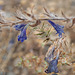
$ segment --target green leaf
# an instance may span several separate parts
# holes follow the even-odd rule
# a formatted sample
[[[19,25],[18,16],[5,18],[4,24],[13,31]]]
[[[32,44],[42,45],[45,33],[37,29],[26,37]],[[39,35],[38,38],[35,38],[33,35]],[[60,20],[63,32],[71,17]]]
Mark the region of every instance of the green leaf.
[[[42,32],[37,34],[35,35],[41,35],[45,33],[46,32]]]

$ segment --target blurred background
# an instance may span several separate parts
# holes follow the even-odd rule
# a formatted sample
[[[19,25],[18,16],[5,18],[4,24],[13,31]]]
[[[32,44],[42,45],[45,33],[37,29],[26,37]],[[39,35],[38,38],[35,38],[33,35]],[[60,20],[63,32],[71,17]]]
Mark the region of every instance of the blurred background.
[[[29,35],[27,40],[22,43],[17,41],[17,37],[19,34],[20,33],[13,28],[8,28],[10,27],[5,28],[5,27],[1,29],[3,30],[1,31],[0,32],[0,75],[47,75],[44,71],[46,68],[44,65],[48,65],[47,64],[44,60],[45,55],[49,47],[52,43],[48,42],[47,43],[43,43],[43,39],[39,38],[35,35],[34,36],[34,32],[30,32],[32,33]],[[29,12],[30,12],[31,8],[35,5],[34,13],[41,15],[42,14],[39,14],[44,12],[43,7],[44,6],[45,6],[52,12],[58,15],[59,16],[61,16],[61,11],[63,11],[67,17],[74,16],[75,16],[75,0],[0,0],[0,10],[2,10],[6,12],[7,13],[6,17],[10,20],[13,20],[13,17],[9,16],[15,14],[15,12],[19,7],[20,9],[20,7]],[[59,72],[60,74],[58,75],[75,75],[75,24],[73,27],[69,29],[70,28],[66,28],[65,31],[65,35],[67,36],[67,40],[69,43],[69,47],[70,45],[73,53],[72,59],[74,61],[72,62],[73,66],[66,66],[68,65],[59,66]],[[29,34],[30,30],[27,30],[27,34]],[[60,23],[58,20],[58,23],[63,24],[65,23]],[[70,25],[69,23],[65,25]],[[23,61],[24,58],[24,63]],[[54,38],[53,36],[52,38]],[[47,74],[49,75],[51,74]]]

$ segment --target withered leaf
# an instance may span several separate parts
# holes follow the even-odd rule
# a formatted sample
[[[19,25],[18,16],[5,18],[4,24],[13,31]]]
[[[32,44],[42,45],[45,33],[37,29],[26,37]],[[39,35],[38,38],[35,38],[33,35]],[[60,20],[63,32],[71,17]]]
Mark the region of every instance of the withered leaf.
[[[32,25],[29,26],[34,27],[40,24],[42,22],[40,20],[36,20],[36,23]]]
[[[36,20],[33,14],[30,14],[25,11],[23,11],[27,16],[31,17],[31,18]],[[31,10],[31,12],[32,12],[32,11]]]
[[[46,42],[50,40],[50,38],[46,38],[43,42],[45,42],[46,40]]]
[[[31,14],[30,14],[25,11],[23,12],[30,17],[31,17]]]
[[[61,12],[62,16],[66,19],[68,19],[63,12],[62,10]]]
[[[52,17],[48,14],[44,13],[43,14],[49,17]]]
[[[45,12],[49,14],[48,10],[44,7],[43,7],[45,11]]]
[[[35,35],[41,35],[45,33],[46,32],[42,32],[37,34]]]
[[[48,50],[46,54],[45,59],[46,62],[50,63],[51,59],[53,59],[52,54],[53,50],[55,49],[54,45],[51,45]]]
[[[17,16],[15,16],[17,19],[22,20],[26,20],[24,19],[23,19]]]
[[[69,27],[72,27],[75,23],[75,18],[73,18],[72,21],[72,25]]]

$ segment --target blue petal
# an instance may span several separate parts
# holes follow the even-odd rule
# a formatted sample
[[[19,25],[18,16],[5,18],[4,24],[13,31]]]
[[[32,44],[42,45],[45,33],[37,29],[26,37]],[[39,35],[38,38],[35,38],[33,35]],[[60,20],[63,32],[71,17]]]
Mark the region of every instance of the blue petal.
[[[24,42],[22,41],[27,40],[26,31],[26,27],[25,30],[24,28],[22,32],[21,30],[21,33],[18,37],[18,41]]]
[[[27,39],[26,33],[26,29],[28,28],[25,28],[26,24],[22,24],[20,25],[16,25],[13,27],[17,30],[21,31],[20,35],[18,37],[18,41],[21,41],[22,42]]]
[[[62,37],[62,33],[64,33],[64,29],[63,31],[64,26],[63,26],[56,24],[50,20],[47,21],[54,27],[54,28],[57,32],[57,34],[59,34],[60,39]]]
[[[58,63],[58,59],[55,59],[51,61],[48,67],[48,70],[47,68],[45,72],[47,73],[49,73],[53,72],[58,73],[58,69],[57,65]]]
[[[14,27],[17,31],[18,30],[22,31],[26,25],[27,24],[23,24],[19,25],[15,25]]]

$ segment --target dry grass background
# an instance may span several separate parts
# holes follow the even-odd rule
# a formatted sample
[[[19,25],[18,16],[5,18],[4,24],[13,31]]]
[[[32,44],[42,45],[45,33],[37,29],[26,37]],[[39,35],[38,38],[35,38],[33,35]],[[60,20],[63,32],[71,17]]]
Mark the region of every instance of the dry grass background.
[[[34,63],[32,67],[33,68],[29,68],[27,65],[30,65],[28,64],[26,65],[26,67],[18,66],[15,65],[19,64],[17,63],[21,61],[19,57],[26,58],[30,60],[29,58],[31,58],[33,60],[31,57],[37,56],[38,57],[37,61],[39,62],[44,58],[45,54],[47,51],[47,50],[51,44],[49,43],[44,46],[43,47],[42,40],[43,39],[38,39],[36,35],[35,37],[33,33],[29,36],[28,40],[27,40],[22,43],[17,41],[17,36],[18,32],[16,31],[14,30],[16,29],[10,28],[3,28],[3,30],[4,31],[0,32],[0,75],[47,75],[44,72],[44,66],[43,69],[42,74],[40,71],[36,71],[34,66],[38,63]],[[15,13],[15,12],[20,6],[26,10],[27,10],[29,11],[32,7],[34,4],[35,6],[34,14],[35,13],[40,15],[40,12],[43,13],[43,9],[42,6],[47,6],[50,11],[55,13],[61,16],[61,11],[63,11],[64,12],[66,16],[75,16],[75,0],[0,0],[0,9],[1,9],[7,12],[8,13],[12,14]],[[67,41],[69,41],[69,47],[70,45],[73,52],[73,57],[72,55],[73,59],[72,59],[73,61],[73,66],[69,67],[71,66],[62,65],[64,66],[59,66],[59,68],[60,74],[58,75],[75,75],[74,70],[73,71],[72,67],[75,68],[75,26],[74,26],[70,29],[65,29],[65,33],[67,36]],[[13,18],[9,16],[11,15],[7,15],[8,19],[13,19]],[[38,67],[37,65],[37,69],[41,70],[40,69],[40,65]],[[44,60],[40,63],[41,64],[43,64]],[[30,62],[33,63],[33,61]],[[69,25],[68,23],[67,25]],[[29,30],[28,32],[30,32]]]

